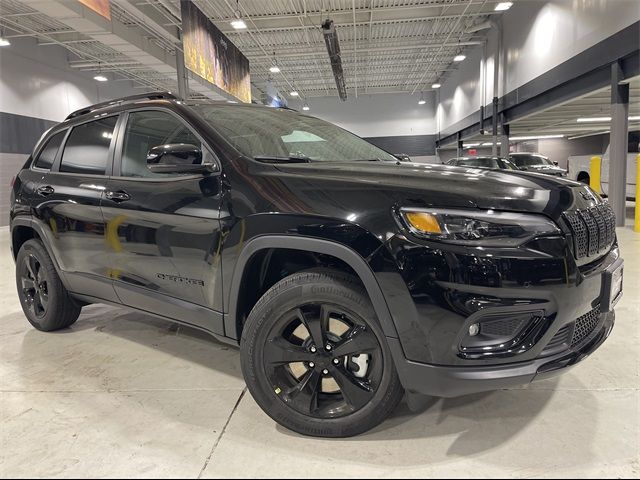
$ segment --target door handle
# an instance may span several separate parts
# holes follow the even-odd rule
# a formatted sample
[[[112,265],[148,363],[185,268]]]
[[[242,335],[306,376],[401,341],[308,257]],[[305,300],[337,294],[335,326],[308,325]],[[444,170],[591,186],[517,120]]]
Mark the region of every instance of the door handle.
[[[42,186],[36,189],[36,193],[41,196],[45,197],[50,195],[54,193],[56,189],[48,185],[46,186]]]
[[[105,194],[106,198],[118,203],[130,200],[130,195],[124,191],[107,191]]]

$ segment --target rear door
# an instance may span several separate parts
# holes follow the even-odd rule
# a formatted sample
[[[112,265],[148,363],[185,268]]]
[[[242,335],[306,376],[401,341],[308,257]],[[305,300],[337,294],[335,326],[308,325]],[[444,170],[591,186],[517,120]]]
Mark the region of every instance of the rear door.
[[[67,131],[64,141],[49,172],[45,174],[37,189],[38,201],[36,213],[44,228],[46,240],[66,277],[71,291],[112,301],[117,301],[109,276],[109,264],[104,242],[104,219],[101,211],[100,204],[111,168],[118,114],[88,121],[74,126]]]
[[[166,109],[144,109],[127,112],[118,141],[114,174],[108,184],[102,204],[106,222],[106,238],[110,256],[115,290],[123,303],[202,327],[223,335],[220,294],[221,270],[219,251],[221,237],[219,215],[221,196],[221,179],[219,174],[164,174],[151,172],[147,167],[147,155],[153,147],[170,144],[189,144],[201,149],[206,162],[217,161],[211,150],[197,133],[178,115]]]

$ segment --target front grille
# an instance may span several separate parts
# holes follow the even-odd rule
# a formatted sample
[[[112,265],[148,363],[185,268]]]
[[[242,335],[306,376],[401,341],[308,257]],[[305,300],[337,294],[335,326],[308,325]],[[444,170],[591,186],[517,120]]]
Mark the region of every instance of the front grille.
[[[592,335],[599,324],[600,307],[599,305],[589,312],[577,318],[576,321],[562,327],[552,338],[543,350],[542,355],[550,355],[562,352],[568,348],[574,348],[579,346],[584,342]]]
[[[578,345],[590,336],[599,324],[600,306],[598,305],[597,307],[586,314],[583,315],[576,320],[571,344],[572,348]]]
[[[589,257],[608,252],[615,239],[615,216],[611,206],[607,203],[603,203],[587,209],[568,212],[564,212],[564,217],[571,232],[573,238],[574,256],[578,259]]]

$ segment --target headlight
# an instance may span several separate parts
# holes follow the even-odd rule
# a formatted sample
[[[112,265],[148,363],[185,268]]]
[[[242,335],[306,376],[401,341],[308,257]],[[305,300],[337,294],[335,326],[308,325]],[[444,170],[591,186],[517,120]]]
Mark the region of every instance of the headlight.
[[[401,208],[400,213],[402,222],[415,236],[436,240],[442,240],[451,243],[478,246],[517,246],[535,237],[544,235],[559,234],[560,230],[552,221],[541,215],[500,212],[489,210],[476,211],[439,209],[423,209]]]

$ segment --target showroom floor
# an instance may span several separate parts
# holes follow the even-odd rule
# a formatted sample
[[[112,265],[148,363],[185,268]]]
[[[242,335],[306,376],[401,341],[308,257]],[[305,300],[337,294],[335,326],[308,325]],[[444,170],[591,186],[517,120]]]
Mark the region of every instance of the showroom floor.
[[[618,308],[617,326],[608,342],[593,356],[560,379],[534,384],[527,389],[515,389],[449,400],[432,400],[420,414],[411,414],[403,404],[385,424],[358,438],[334,441],[303,438],[276,426],[254,403],[241,378],[238,351],[197,332],[130,311],[99,305],[86,308],[74,328],[53,334],[40,333],[27,325],[16,296],[6,227],[0,230],[0,368],[0,477],[169,477],[387,477],[394,476],[497,477],[638,477],[640,434],[639,408],[640,236],[627,227],[618,231],[626,262],[625,295]]]

